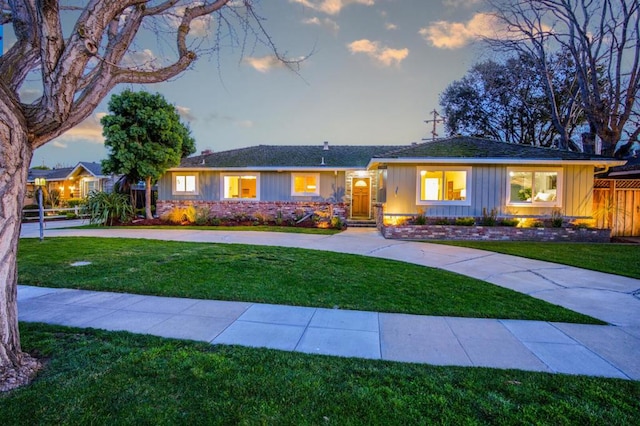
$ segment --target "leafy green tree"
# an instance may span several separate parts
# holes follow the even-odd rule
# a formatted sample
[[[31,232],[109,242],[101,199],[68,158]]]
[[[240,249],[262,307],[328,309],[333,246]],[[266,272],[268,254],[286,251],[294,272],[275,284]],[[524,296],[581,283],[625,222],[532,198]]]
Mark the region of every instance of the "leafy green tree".
[[[549,147],[564,140],[552,122],[552,107],[545,93],[545,84],[531,57],[523,54],[506,59],[503,63],[490,60],[475,64],[462,79],[455,81],[447,87],[440,97],[440,102],[446,121],[446,130],[449,135],[458,134],[502,140],[511,143]],[[556,109],[559,113],[570,143],[562,148],[579,149],[571,140],[574,131],[586,120],[584,114],[572,100],[577,87],[575,83],[575,69],[568,57],[558,54],[553,59],[552,83],[561,106]]]
[[[105,138],[105,146],[110,150],[109,157],[101,162],[104,172],[124,174],[131,178],[145,181],[145,209],[147,218],[152,219],[151,204],[151,187],[166,170],[179,164],[181,159],[195,152],[195,142],[190,134],[190,130],[181,121],[175,107],[167,102],[163,96],[142,91],[136,92],[126,90],[118,95],[113,95],[108,105],[110,114],[103,117],[101,121]]]

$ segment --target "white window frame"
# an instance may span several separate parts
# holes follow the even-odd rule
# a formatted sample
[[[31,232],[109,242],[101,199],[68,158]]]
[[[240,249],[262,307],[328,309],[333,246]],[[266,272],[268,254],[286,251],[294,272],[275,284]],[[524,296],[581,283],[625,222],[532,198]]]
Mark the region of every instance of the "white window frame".
[[[508,167],[507,170],[506,194],[507,206],[528,207],[562,207],[563,203],[563,197],[564,175],[562,168],[536,167]],[[511,172],[530,172],[533,174],[532,179],[532,200],[529,202],[517,200],[515,201],[511,200]],[[549,201],[536,201],[535,198],[536,190],[535,185],[535,173],[538,172],[553,172],[557,173],[556,190],[556,196],[555,200]]]
[[[233,201],[260,201],[260,173],[252,172],[248,172],[246,173],[222,173],[220,180],[220,196],[222,200]],[[245,176],[254,176],[256,179],[256,198],[244,198],[240,197],[236,198],[225,198],[225,177],[233,177],[236,176],[240,177]]]
[[[199,195],[199,178],[198,173],[181,173],[177,172],[172,174],[172,195]],[[194,178],[194,191],[180,190],[177,185],[177,181],[179,177],[185,177],[185,188],[186,190],[187,178]]]
[[[418,166],[416,174],[416,205],[431,205],[454,206],[471,206],[472,188],[472,167],[468,166],[437,166]],[[421,191],[422,179],[421,172],[425,172],[429,171],[430,172],[440,171],[444,172],[449,171],[462,171],[466,172],[466,180],[465,187],[466,193],[465,200],[421,200]]]
[[[291,196],[320,196],[320,173],[291,173]],[[311,191],[297,192],[295,190],[295,177],[303,177],[305,178],[310,176],[315,178],[316,183],[316,187],[315,191]]]

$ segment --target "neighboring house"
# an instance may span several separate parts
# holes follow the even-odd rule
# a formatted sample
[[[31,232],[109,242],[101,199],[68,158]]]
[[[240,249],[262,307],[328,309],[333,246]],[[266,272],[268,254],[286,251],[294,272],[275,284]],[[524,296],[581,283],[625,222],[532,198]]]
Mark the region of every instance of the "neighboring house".
[[[48,170],[30,169],[27,181],[27,195],[25,199],[25,204],[36,204],[35,193],[36,188],[35,183],[35,178],[44,178],[46,181],[45,191],[57,190],[60,194],[60,201],[76,198],[85,198],[92,190],[108,192],[112,190],[115,180],[113,176],[103,175],[100,163],[88,162],[80,162],[74,167],[60,168]]]
[[[594,215],[599,227],[611,228],[613,237],[634,236],[640,236],[640,159],[635,152],[633,156],[626,159],[627,163],[623,165],[613,167],[597,175],[594,183]]]
[[[158,214],[162,215],[174,208],[188,205],[203,206],[220,218],[240,214],[297,215],[315,210],[347,219],[372,219],[376,205],[387,223],[421,214],[434,217],[455,217],[482,216],[483,209],[494,210],[501,216],[545,216],[557,210],[567,217],[591,217],[593,212],[593,185],[595,169],[621,165],[625,162],[595,155],[524,146],[470,137],[457,137],[407,146],[291,146],[259,146],[220,152],[184,159],[180,166],[169,170],[158,182]]]
[[[260,214],[274,217],[293,218],[316,212],[345,219],[373,219],[373,204],[377,202],[378,191],[377,170],[367,170],[366,165],[373,156],[402,147],[398,146],[330,146],[326,141],[324,145],[310,146],[271,146],[263,145],[212,153],[184,159],[178,167],[170,169],[158,182],[157,214],[161,216],[173,208],[186,205],[205,206],[217,217],[231,217],[244,214],[251,215]]]
[[[567,217],[576,218],[590,218],[593,213],[593,196],[594,174],[596,169],[625,164],[623,161],[597,155],[526,146],[470,137],[455,137],[420,144],[372,158],[367,169],[380,171],[382,184],[387,193],[380,196],[383,218],[386,223],[393,223],[396,219],[419,214],[434,217],[478,217],[494,208],[498,216],[531,217],[551,215],[554,210]]]

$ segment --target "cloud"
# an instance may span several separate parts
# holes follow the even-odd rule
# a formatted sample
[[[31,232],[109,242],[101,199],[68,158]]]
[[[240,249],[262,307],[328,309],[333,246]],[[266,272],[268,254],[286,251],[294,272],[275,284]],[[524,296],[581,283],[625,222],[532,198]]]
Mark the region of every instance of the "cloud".
[[[207,36],[211,33],[211,29],[213,25],[213,15],[204,15],[191,21],[189,33],[190,36],[201,37]],[[180,25],[186,9],[186,6],[179,6],[171,9],[171,13],[164,14],[163,16],[170,28],[177,29]],[[192,2],[189,6],[198,6],[204,4],[200,2]],[[236,5],[228,5],[234,7]]]
[[[42,90],[34,89],[30,89],[22,88],[19,92],[20,100],[25,103],[30,103],[42,96]]]
[[[67,146],[66,142],[82,140],[98,144],[104,144],[104,138],[102,134],[103,129],[100,120],[107,113],[95,113],[54,140],[52,145],[61,148],[66,148]]]
[[[256,70],[262,73],[266,73],[275,68],[281,68],[285,65],[276,57],[272,55],[260,57],[247,57],[242,60]]]
[[[486,37],[499,38],[503,32],[496,18],[489,14],[481,13],[476,13],[467,23],[458,22],[437,21],[426,27],[419,30],[419,34],[427,41],[437,48],[446,49],[455,49],[460,48],[482,37]]]
[[[467,7],[468,7],[481,3],[482,0],[443,0],[442,2],[443,6],[451,8],[457,8],[462,6]]]
[[[145,49],[141,51],[134,51],[128,52],[125,56],[122,61],[122,65],[126,67],[140,70],[149,71],[157,69],[158,65],[158,59],[153,52],[149,49]]]
[[[352,54],[363,53],[379,62],[385,66],[390,66],[395,63],[397,65],[408,56],[410,50],[406,48],[400,49],[396,49],[380,46],[379,42],[365,39],[361,39],[348,44],[347,47]]]
[[[68,144],[59,141],[59,140],[55,140],[52,142],[52,146],[57,148],[64,149],[68,148]]]
[[[292,3],[297,3],[316,11],[322,12],[326,14],[333,15],[339,14],[342,9],[350,4],[359,4],[369,6],[375,5],[375,0],[288,0]]]
[[[221,121],[229,123],[237,127],[246,128],[251,128],[254,126],[254,122],[250,120],[246,119],[238,119],[238,118],[226,115],[221,115],[216,113],[212,113],[207,117],[207,121]]]
[[[329,18],[320,19],[317,17],[306,19],[301,22],[307,25],[314,25],[322,27],[328,30],[334,34],[338,33],[340,27],[335,21]]]
[[[181,106],[176,106],[176,109],[181,118],[186,121],[196,121],[197,117],[192,113],[190,108]]]
[[[385,25],[385,29],[390,30],[394,30],[398,29],[398,26],[396,24],[390,23],[386,23]]]

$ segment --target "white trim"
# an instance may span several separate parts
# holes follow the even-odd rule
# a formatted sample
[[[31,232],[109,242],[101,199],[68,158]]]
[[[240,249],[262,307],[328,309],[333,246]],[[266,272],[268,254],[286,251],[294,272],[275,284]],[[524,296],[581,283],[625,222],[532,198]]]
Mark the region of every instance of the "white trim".
[[[260,201],[260,173],[252,172],[254,173],[220,173],[220,199],[226,201]],[[251,176],[256,178],[256,198],[244,198],[240,197],[236,198],[225,198],[225,177],[232,177],[235,176]]]
[[[419,205],[442,206],[471,206],[472,190],[472,167],[468,166],[442,166],[437,165],[433,166],[416,166],[416,204]],[[466,195],[464,200],[423,200],[421,197],[422,182],[421,175],[422,171],[462,171],[466,172],[466,180],[465,185]]]
[[[291,196],[320,196],[320,173],[302,173],[291,173]],[[295,191],[295,177],[308,177],[310,176],[314,177],[316,182],[316,186],[314,191],[298,192]]]
[[[172,172],[171,177],[172,195],[199,195],[199,178],[198,173],[188,173]],[[177,178],[181,176],[185,177],[185,186],[187,177],[194,177],[195,181],[194,184],[194,191],[179,191],[177,188]]]
[[[608,165],[613,166],[622,165],[626,164],[626,160],[606,159],[580,160],[544,159],[528,159],[506,158],[439,158],[418,157],[414,158],[376,158],[371,160],[367,166],[367,170],[381,163],[390,164],[466,164],[472,165],[477,164],[530,165],[583,165],[604,166]]]
[[[205,167],[199,166],[197,167],[177,167],[169,169],[170,172],[185,171],[206,171],[231,173],[238,172],[292,172],[322,172],[345,171],[366,171],[367,169],[363,167],[333,167],[329,166],[309,167],[274,166],[264,167],[255,167],[251,166],[243,167]]]
[[[540,167],[507,167],[506,198],[506,205],[525,208],[548,207],[562,207],[563,203],[564,177],[564,171],[562,168]],[[556,188],[556,198],[551,201],[535,201],[534,194],[532,193],[532,202],[515,202],[511,201],[511,180],[510,176],[511,172],[530,172],[533,174],[532,179],[532,192],[535,192],[535,172],[553,172],[557,173]]]

